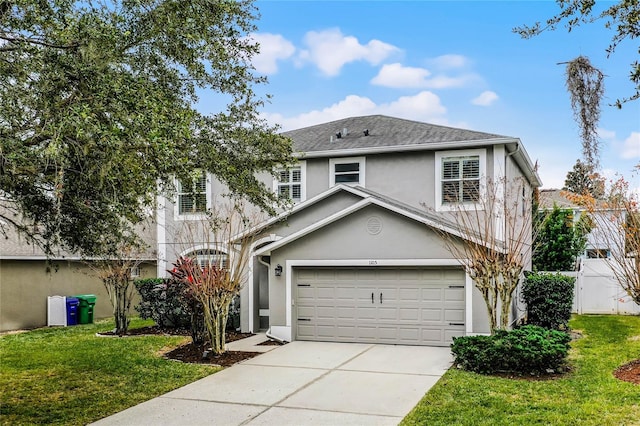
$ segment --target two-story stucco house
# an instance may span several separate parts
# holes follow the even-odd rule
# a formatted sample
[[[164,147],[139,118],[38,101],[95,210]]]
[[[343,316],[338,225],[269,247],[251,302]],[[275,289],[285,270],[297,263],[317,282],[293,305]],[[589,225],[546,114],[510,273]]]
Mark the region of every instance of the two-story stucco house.
[[[473,204],[482,195],[478,189],[485,177],[522,179],[530,191],[541,183],[520,139],[376,115],[349,118],[283,133],[293,140],[298,162],[294,168],[282,171],[275,182],[270,175],[263,178],[279,193],[292,199],[295,207],[259,225],[260,238],[255,244],[250,277],[241,294],[241,327],[244,332],[267,329],[270,334],[285,341],[306,340],[447,346],[453,336],[489,332],[486,308],[481,295],[459,263],[445,247],[439,228],[456,235],[457,230],[439,214],[451,210],[450,200]],[[163,200],[164,208],[158,218],[159,276],[178,255],[207,253],[204,247],[177,248],[169,232],[197,212],[211,206],[212,200],[226,189],[204,175],[196,184],[200,194],[178,194],[177,200]]]

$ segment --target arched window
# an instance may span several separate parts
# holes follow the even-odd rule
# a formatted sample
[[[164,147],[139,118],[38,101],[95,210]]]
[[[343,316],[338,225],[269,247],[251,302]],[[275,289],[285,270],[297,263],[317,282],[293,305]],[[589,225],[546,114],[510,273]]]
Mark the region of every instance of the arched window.
[[[220,268],[226,269],[229,267],[228,254],[218,250],[212,249],[200,249],[192,252],[187,256],[196,260],[197,262],[202,268],[214,266],[214,265]]]

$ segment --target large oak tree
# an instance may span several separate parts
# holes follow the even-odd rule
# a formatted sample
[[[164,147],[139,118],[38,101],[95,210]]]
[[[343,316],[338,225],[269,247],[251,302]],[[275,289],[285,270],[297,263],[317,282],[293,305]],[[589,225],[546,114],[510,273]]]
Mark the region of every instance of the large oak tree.
[[[171,191],[174,176],[186,178],[196,169],[207,170],[229,186],[231,192],[268,211],[274,208],[275,195],[254,177],[291,161],[291,142],[279,136],[257,115],[262,101],[253,90],[265,80],[254,74],[250,61],[259,48],[248,36],[254,31],[257,11],[250,1],[214,0],[116,0],[102,1],[48,0],[0,0],[0,225],[3,231],[17,229],[49,253],[55,246],[86,255],[104,255],[135,236],[134,226],[145,218],[159,191]],[[222,100],[227,108],[212,116],[200,115],[195,106],[199,95]]]

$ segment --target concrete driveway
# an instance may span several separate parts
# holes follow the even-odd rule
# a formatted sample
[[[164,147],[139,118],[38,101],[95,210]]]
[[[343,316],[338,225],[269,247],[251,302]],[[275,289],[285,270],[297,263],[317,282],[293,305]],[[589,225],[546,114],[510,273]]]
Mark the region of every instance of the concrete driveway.
[[[452,359],[449,348],[295,341],[236,365],[171,392],[101,420],[96,425],[290,425],[397,425],[451,365]]]

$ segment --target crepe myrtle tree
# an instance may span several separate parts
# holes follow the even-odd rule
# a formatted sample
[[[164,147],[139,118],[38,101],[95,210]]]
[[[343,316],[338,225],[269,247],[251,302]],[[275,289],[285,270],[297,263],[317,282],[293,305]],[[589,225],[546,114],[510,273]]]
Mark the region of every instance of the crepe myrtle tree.
[[[133,283],[133,271],[139,268],[139,267],[149,255],[145,256],[146,251],[143,246],[137,245],[121,244],[118,249],[117,255],[96,259],[86,262],[89,267],[93,272],[102,282],[106,290],[111,305],[113,310],[115,325],[114,334],[123,335],[127,333],[130,320],[130,309],[134,294],[135,287]]]
[[[273,213],[278,197],[255,177],[262,172],[273,173],[278,165],[287,165],[292,161],[290,140],[280,136],[258,114],[265,99],[257,96],[254,89],[267,81],[255,73],[250,61],[260,48],[249,35],[256,30],[257,10],[250,0],[115,0],[57,1],[0,0],[0,232],[19,230],[26,239],[50,255],[59,248],[87,256],[116,255],[121,244],[133,244],[137,238],[134,226],[146,218],[159,193],[171,195],[174,178],[187,179],[191,171],[198,169],[212,173],[234,193]],[[223,107],[212,115],[202,115],[196,108],[199,95],[218,100]]]
[[[246,213],[246,209],[235,202],[224,205],[217,205],[214,210],[210,211],[207,218],[185,224],[179,238],[184,247],[208,247],[178,258],[173,269],[169,272],[172,277],[187,286],[192,297],[198,301],[203,313],[204,322],[211,347],[211,354],[218,355],[225,352],[225,334],[230,306],[247,280],[248,267],[251,260],[251,247],[254,240],[254,234],[246,231],[258,223],[258,215]]]
[[[465,269],[482,295],[487,309],[491,332],[497,329],[507,329],[510,325],[510,311],[514,292],[518,285],[531,254],[533,237],[532,204],[532,194],[524,179],[508,180],[504,178],[495,180],[486,178],[472,198],[476,198],[477,202],[464,202],[456,200],[446,201],[449,208],[445,218],[450,225],[444,229],[434,228],[443,238],[445,246]]]

